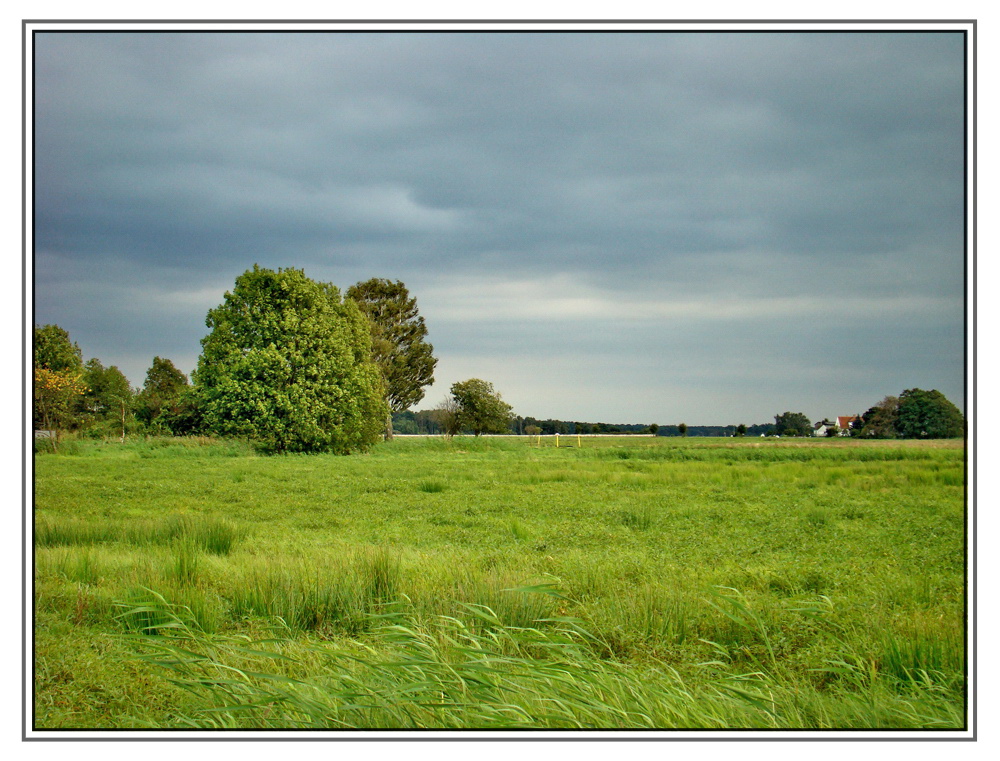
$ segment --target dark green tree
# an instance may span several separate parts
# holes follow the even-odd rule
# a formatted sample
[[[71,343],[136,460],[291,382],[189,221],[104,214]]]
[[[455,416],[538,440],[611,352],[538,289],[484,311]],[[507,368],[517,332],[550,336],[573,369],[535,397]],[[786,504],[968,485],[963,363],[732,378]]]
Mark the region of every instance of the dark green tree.
[[[812,431],[812,425],[808,418],[804,413],[793,413],[787,411],[783,413],[775,416],[775,434],[781,436],[792,436],[805,435]]]
[[[678,433],[683,437],[687,436],[688,427],[686,423],[680,423],[677,428],[678,428]]]
[[[336,286],[311,280],[300,270],[292,268],[275,271],[255,266],[237,278],[233,292],[226,292],[224,303],[209,312],[205,323],[212,330],[202,341],[203,348],[194,377],[206,429],[217,434],[249,437],[273,452],[329,452],[345,453],[370,448],[380,437],[388,412],[381,373],[371,358],[371,335],[368,321],[352,300],[343,300]]]
[[[187,376],[174,366],[171,360],[156,356],[147,372],[143,388],[138,396],[136,414],[138,419],[151,428],[161,431],[165,428],[169,429],[166,419],[177,407],[182,393],[189,385]]]
[[[438,360],[433,356],[433,346],[426,342],[427,330],[423,317],[419,315],[416,302],[402,282],[374,278],[355,285],[348,289],[346,296],[356,302],[361,310],[369,318],[372,337],[372,356],[381,371],[385,382],[386,398],[390,411],[398,413],[408,409],[424,398],[424,388],[434,382],[433,373]],[[388,416],[385,437],[392,439],[392,417]]]
[[[459,408],[458,419],[460,428],[471,429],[476,436],[486,433],[507,433],[512,417],[512,407],[503,401],[500,395],[491,384],[483,380],[474,378],[463,382],[452,384],[451,393]]]
[[[899,398],[896,426],[897,433],[904,438],[927,438],[934,439],[963,437],[965,430],[964,419],[959,409],[937,390],[926,391],[918,388],[904,390]]]
[[[659,425],[654,423],[649,426],[649,432],[656,436],[659,430]],[[579,430],[578,426],[578,432],[584,432]]]
[[[862,424],[859,435],[868,438],[890,439],[898,437],[897,423],[900,398],[893,396],[887,396],[882,401],[865,412],[862,418]]]
[[[204,432],[203,417],[203,404],[199,388],[188,385],[181,389],[176,398],[162,410],[157,419],[171,434],[179,436],[200,434]]]
[[[741,423],[736,427],[735,432],[736,437],[745,437],[747,433],[747,426]]]

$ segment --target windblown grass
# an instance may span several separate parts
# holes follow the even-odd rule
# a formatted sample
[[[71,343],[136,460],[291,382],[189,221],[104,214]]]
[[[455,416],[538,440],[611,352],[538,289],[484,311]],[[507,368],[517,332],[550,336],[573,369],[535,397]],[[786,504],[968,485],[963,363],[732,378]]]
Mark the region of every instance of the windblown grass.
[[[173,682],[201,696],[201,705],[177,719],[181,725],[209,728],[309,729],[457,729],[727,728],[772,729],[807,725],[819,728],[950,727],[961,721],[957,711],[932,687],[913,682],[905,696],[891,691],[877,675],[845,681],[846,688],[801,697],[801,685],[787,673],[761,670],[746,672],[720,660],[703,664],[708,677],[690,681],[664,662],[628,665],[594,655],[608,648],[580,620],[564,617],[551,620],[548,629],[505,626],[488,607],[466,606],[461,616],[441,617],[427,626],[414,621],[402,603],[371,615],[370,636],[363,642],[300,646],[279,632],[262,643],[245,637],[213,636],[200,630],[187,611],[152,592],[146,600],[124,611],[123,616],[150,616],[149,628],[134,638],[139,658],[165,672]],[[739,623],[756,625],[752,615],[737,601]],[[852,673],[838,660],[830,667]]]

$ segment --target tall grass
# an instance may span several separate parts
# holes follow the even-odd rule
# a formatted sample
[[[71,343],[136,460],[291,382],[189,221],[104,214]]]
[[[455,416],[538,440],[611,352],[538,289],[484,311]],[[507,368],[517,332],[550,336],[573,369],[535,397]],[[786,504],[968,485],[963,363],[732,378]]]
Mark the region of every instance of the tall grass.
[[[34,543],[36,547],[45,547],[121,543],[139,546],[148,545],[171,545],[178,541],[186,542],[203,550],[220,555],[230,554],[235,544],[245,535],[245,531],[226,519],[185,516],[171,516],[157,520],[120,520],[38,516],[34,525]]]
[[[687,680],[663,661],[632,666],[594,656],[596,638],[578,619],[556,618],[547,629],[504,626],[488,608],[466,608],[463,615],[442,617],[430,625],[419,625],[401,606],[373,615],[367,640],[347,646],[319,644],[297,649],[293,640],[279,637],[259,644],[246,638],[205,634],[191,619],[187,610],[154,596],[124,613],[149,622],[145,629],[134,626],[133,642],[139,658],[170,675],[170,679],[201,696],[201,709],[179,717],[189,727],[286,729],[291,728],[648,729],[781,728],[808,724],[817,728],[866,727],[920,728],[957,726],[962,718],[936,690],[915,683],[905,695],[891,693],[876,679],[856,688],[801,696],[801,685],[779,672],[742,672],[716,660],[707,679]],[[486,622],[486,627],[469,626],[470,618]]]

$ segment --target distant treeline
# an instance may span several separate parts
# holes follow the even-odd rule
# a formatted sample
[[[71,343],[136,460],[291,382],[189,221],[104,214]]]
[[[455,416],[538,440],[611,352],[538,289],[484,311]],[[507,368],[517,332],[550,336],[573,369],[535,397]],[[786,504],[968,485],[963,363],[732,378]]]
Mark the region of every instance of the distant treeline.
[[[645,434],[654,433],[660,436],[680,436],[679,425],[633,424],[621,424],[597,423],[515,416],[508,430],[510,434],[526,435],[538,428],[542,435],[611,434]],[[442,435],[444,431],[437,418],[436,410],[408,411],[392,414],[393,431],[400,434]],[[723,437],[735,435],[738,426],[698,426],[688,425],[686,436]],[[747,426],[746,436],[758,436],[774,430],[774,423]]]

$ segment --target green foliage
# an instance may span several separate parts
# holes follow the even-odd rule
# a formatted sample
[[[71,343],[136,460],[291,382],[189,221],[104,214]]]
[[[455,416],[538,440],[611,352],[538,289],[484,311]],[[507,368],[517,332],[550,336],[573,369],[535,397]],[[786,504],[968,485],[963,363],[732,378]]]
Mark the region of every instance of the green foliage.
[[[957,438],[964,435],[965,429],[963,416],[956,406],[949,401],[942,393],[936,390],[927,391],[916,388],[906,390],[900,395],[896,425],[899,435],[904,438]]]
[[[859,435],[866,438],[887,439],[897,438],[898,432],[897,427],[899,404],[899,398],[894,396],[887,396],[878,404],[869,409],[862,417],[862,423]]]
[[[458,427],[471,430],[477,436],[483,433],[503,433],[508,431],[512,417],[512,407],[503,401],[491,383],[476,378],[453,384],[450,391],[458,407]]]
[[[203,350],[195,375],[207,430],[223,435],[251,438],[271,452],[329,452],[344,453],[367,449],[378,440],[388,413],[380,371],[372,361],[369,323],[352,300],[342,301],[337,287],[312,280],[298,269],[270,270],[255,266],[237,278],[233,291],[225,294],[225,303],[209,312],[206,323],[212,332],[202,341]]]
[[[686,423],[680,423],[677,427],[679,435],[683,437],[686,437],[688,431],[688,427]]]
[[[170,360],[156,356],[147,373],[143,388],[136,400],[136,417],[152,430],[157,432],[188,433],[193,426],[182,423],[178,425],[175,419],[179,416],[186,420],[185,413],[181,411],[182,404],[191,405],[191,397],[186,396],[190,389],[188,379]],[[186,402],[181,402],[184,395]]]
[[[812,425],[808,418],[805,414],[801,413],[785,412],[775,416],[775,433],[780,436],[794,436],[805,435],[812,430]]]
[[[87,389],[76,402],[77,420],[79,425],[95,427],[98,433],[124,435],[129,431],[134,429],[134,406],[135,394],[128,380],[116,366],[104,367],[98,359],[94,358],[85,363],[82,380]]]
[[[34,367],[47,369],[57,372],[67,371],[80,372],[83,368],[82,352],[77,344],[71,341],[68,332],[56,325],[46,325],[40,327],[36,325],[34,329],[33,351]]]
[[[381,371],[385,384],[387,404],[392,412],[403,412],[424,398],[424,388],[434,382],[433,372],[438,360],[433,356],[433,346],[426,342],[427,330],[423,317],[419,316],[416,303],[402,282],[374,278],[350,287],[345,295],[356,303],[369,320],[372,334],[372,357]]]
[[[86,390],[83,375],[82,353],[78,345],[70,340],[68,332],[56,325],[40,326],[35,325],[33,336],[33,418],[34,428],[48,430],[71,427],[76,421],[78,399]]]
[[[938,390],[927,391],[917,388],[905,390],[899,397],[887,396],[879,404],[872,407],[863,415],[858,436],[869,438],[943,439],[963,437],[965,431],[965,421],[960,411]]]

